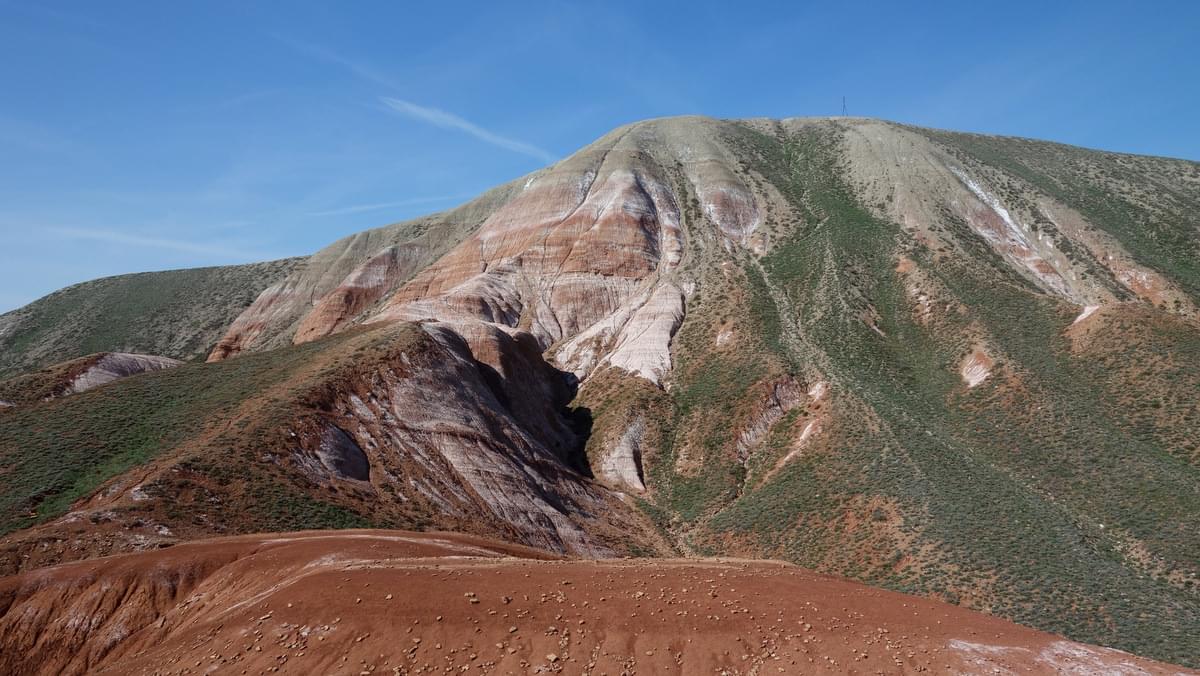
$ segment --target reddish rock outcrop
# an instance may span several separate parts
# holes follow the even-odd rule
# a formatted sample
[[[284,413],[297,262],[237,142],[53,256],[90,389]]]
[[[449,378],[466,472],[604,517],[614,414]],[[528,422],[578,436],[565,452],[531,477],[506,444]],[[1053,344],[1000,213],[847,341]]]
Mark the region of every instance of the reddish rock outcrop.
[[[567,160],[531,176],[491,210],[476,231],[434,261],[423,239],[394,245],[346,267],[346,261],[363,253],[360,245],[316,254],[303,270],[268,291],[236,321],[211,356],[211,361],[276,344],[282,335],[300,344],[359,323],[398,320],[433,320],[456,323],[483,322],[530,333],[543,351],[562,341],[576,341],[559,356],[581,378],[603,364],[616,366],[658,384],[670,369],[670,341],[683,318],[687,283],[674,277],[684,255],[683,201],[697,201],[697,216],[730,246],[743,246],[762,220],[758,199],[731,168],[732,157],[706,120],[666,120],[621,129]]]
[[[282,281],[268,288],[233,322],[207,359],[211,362],[229,358],[242,352],[269,349],[320,337],[351,325],[362,311],[460,242],[501,205],[510,200],[520,186],[512,183],[494,189],[455,209],[410,221],[365,231],[342,239],[314,254]]]
[[[669,269],[679,258],[682,242],[676,201],[653,166],[630,169],[607,167],[603,161],[586,173],[563,172],[536,178],[523,193],[491,217],[479,232],[400,289],[376,319],[435,319],[451,321],[478,320],[527,329],[544,349],[562,338],[573,336],[616,311],[634,292],[640,281],[660,268]]]
[[[333,333],[352,323],[357,317],[415,273],[422,259],[423,248],[415,245],[405,244],[388,247],[363,263],[346,277],[337,287],[323,297],[312,310],[301,321],[293,341],[297,344],[310,341]]]
[[[238,316],[207,358],[207,362],[215,362],[237,355],[254,343],[277,322],[285,320],[291,315],[296,304],[303,302],[306,295],[294,277],[290,277],[264,290],[250,307]]]
[[[686,185],[698,198],[702,213],[728,241],[742,243],[757,226],[760,214],[755,197],[729,169],[729,156],[711,137],[697,137],[674,121],[619,130],[578,155],[528,180],[522,193],[490,217],[473,236],[402,287],[373,319],[433,319],[456,322],[480,321],[528,331],[543,349],[562,343],[554,359],[582,379],[601,366],[615,366],[660,385],[671,367],[670,342],[685,313],[685,295],[675,273],[683,258],[685,238],[681,209]],[[683,157],[681,184],[677,175],[679,158]]]

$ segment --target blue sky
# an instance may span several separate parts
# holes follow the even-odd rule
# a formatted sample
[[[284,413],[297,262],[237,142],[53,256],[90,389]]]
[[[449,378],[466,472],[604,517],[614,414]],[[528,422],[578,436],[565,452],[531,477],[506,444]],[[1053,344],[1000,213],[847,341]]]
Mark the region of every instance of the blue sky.
[[[309,253],[345,234],[445,208],[570,153],[621,123],[682,113],[734,117],[838,114],[846,95],[850,113],[937,127],[1044,138],[1103,149],[1200,159],[1200,2],[867,2],[845,3],[663,2],[514,3],[300,2],[55,2],[51,0],[0,1],[0,312],[73,282],[126,272],[242,262]]]

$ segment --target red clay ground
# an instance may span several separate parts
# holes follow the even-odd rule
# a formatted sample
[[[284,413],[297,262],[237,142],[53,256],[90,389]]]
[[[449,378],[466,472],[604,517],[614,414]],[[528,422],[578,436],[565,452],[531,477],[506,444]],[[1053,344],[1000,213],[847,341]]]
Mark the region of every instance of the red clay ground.
[[[162,550],[72,563],[0,579],[0,673],[206,674],[223,673],[411,674],[416,673],[724,674],[1069,673],[1137,674],[1194,673],[1107,649],[1084,645],[946,604],[871,588],[781,563],[732,560],[554,560],[534,550],[463,535],[362,530],[231,537],[184,544]]]

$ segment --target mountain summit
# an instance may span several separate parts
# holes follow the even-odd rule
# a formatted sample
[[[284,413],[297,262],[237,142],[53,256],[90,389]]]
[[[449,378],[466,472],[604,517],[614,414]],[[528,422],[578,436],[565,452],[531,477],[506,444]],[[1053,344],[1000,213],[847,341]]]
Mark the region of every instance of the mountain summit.
[[[1046,142],[939,131],[855,117],[725,120],[687,117],[646,121],[615,130],[572,156],[450,211],[353,235],[303,259],[206,271],[187,286],[196,303],[165,292],[184,272],[102,281],[58,292],[0,319],[0,437],[2,572],[225,534],[338,526],[456,530],[571,555],[719,555],[781,559],[887,588],[941,599],[1068,636],[1182,664],[1200,665],[1200,445],[1200,163],[1100,152]],[[65,363],[91,352],[136,352],[192,360],[61,396]],[[131,318],[124,326],[103,321],[112,306]]]

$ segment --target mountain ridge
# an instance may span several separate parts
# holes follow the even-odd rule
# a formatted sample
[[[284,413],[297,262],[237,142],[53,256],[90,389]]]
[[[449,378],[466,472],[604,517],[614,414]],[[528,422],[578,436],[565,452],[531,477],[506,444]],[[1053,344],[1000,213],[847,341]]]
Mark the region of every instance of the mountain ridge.
[[[714,119],[685,116],[619,127],[571,156],[447,212],[339,241],[278,277],[229,323],[204,364],[138,375],[69,398],[0,410],[0,465],[29,480],[28,491],[10,496],[4,524],[37,526],[3,537],[8,570],[234,531],[350,525],[422,528],[440,524],[562,552],[727,555],[779,558],[886,587],[947,600],[1083,640],[1195,665],[1200,649],[1188,628],[1200,620],[1198,538],[1190,526],[1200,514],[1200,409],[1193,393],[1200,388],[1200,163],[1086,150],[1046,142],[946,132],[858,118]],[[111,434],[109,405],[119,399],[139,402],[128,421],[153,412],[165,432],[148,432],[135,456],[101,443],[84,481],[49,472],[34,459],[67,452],[55,431],[92,420],[79,434]],[[159,413],[152,394],[158,389],[212,393],[176,413]],[[181,505],[231,515],[196,522]],[[192,415],[212,431],[201,449]],[[231,388],[217,373],[264,388]],[[463,519],[468,504],[486,518]]]

